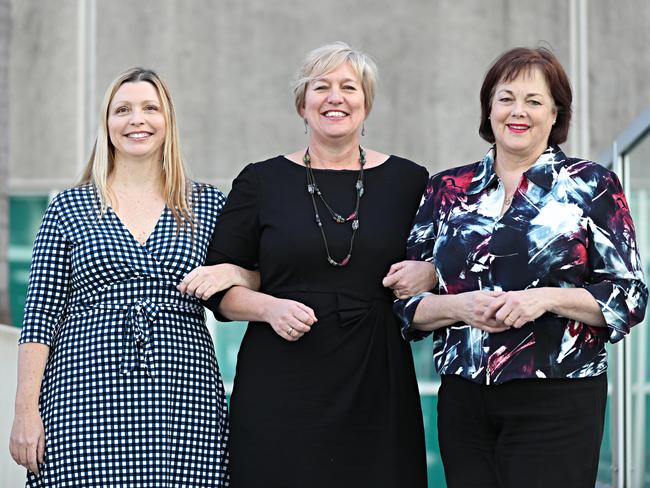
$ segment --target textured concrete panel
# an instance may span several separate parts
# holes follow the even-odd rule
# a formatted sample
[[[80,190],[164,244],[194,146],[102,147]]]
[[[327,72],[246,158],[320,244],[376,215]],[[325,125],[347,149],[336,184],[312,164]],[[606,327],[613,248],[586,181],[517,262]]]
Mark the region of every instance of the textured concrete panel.
[[[591,153],[594,157],[608,150],[613,140],[638,116],[650,105],[650,2],[643,0],[629,0],[618,2],[603,0],[589,0],[589,43],[590,119]]]
[[[95,68],[88,77],[95,102],[83,107],[90,122],[85,134],[76,130],[78,83],[77,31],[80,1],[39,2],[35,0],[13,0],[15,31],[12,52],[12,100],[23,101],[12,107],[12,178],[37,176],[73,180],[77,172],[75,147],[91,148],[97,107],[109,82],[121,71],[136,64],[157,69],[168,82],[177,105],[184,153],[195,177],[216,183],[225,189],[244,164],[304,147],[307,139],[293,105],[288,82],[306,51],[332,40],[344,40],[374,56],[380,68],[380,83],[375,107],[366,124],[365,145],[381,151],[403,155],[428,166],[433,171],[479,159],[489,146],[478,137],[479,88],[486,69],[498,54],[515,45],[549,44],[570,72],[570,2],[565,0],[490,0],[408,0],[338,0],[312,3],[295,0],[202,0],[146,2],[87,0],[86,9],[96,4],[96,22],[85,24],[94,41]],[[611,1],[588,1],[590,58],[591,156],[599,153],[650,101],[648,36],[649,4],[643,0],[629,0],[611,11]]]
[[[24,1],[13,0],[12,5],[12,30],[10,72],[10,131],[11,135],[10,178],[28,179],[39,178],[58,180],[62,177],[74,180],[78,163],[76,157],[77,73],[77,2],[73,0],[61,0],[56,2]]]
[[[309,49],[338,38],[367,51],[378,61],[381,78],[375,109],[368,120],[365,144],[386,152],[397,153],[428,165],[433,170],[480,158],[487,146],[477,137],[478,93],[482,76],[492,59],[508,46],[548,41],[563,59],[568,59],[566,2],[560,0],[545,2],[477,2],[473,0],[432,2],[352,1],[307,3],[287,0],[276,2],[227,0],[219,2],[158,2],[155,12],[150,5],[124,0],[98,3],[98,60],[97,90],[101,91],[115,73],[133,64],[157,67],[171,85],[178,106],[185,153],[195,176],[213,181],[228,182],[245,163],[291,151],[305,144],[302,125],[292,106],[289,82],[301,58]]]

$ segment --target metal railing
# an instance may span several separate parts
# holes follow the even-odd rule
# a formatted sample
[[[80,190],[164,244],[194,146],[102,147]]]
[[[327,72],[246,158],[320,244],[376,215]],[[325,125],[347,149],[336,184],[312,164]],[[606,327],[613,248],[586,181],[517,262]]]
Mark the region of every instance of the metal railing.
[[[612,447],[612,480],[614,488],[639,488],[641,480],[644,474],[642,466],[635,466],[635,450],[633,450],[633,429],[637,429],[637,436],[644,435],[638,431],[642,426],[634,425],[632,414],[633,398],[631,345],[625,339],[611,349],[612,364],[612,422],[611,427],[613,432]],[[601,155],[597,160],[602,164],[614,170],[620,178],[626,195],[631,197],[632,171],[630,153],[643,141],[650,136],[650,106],[642,114],[629,125],[612,144],[611,149]],[[636,221],[637,230],[650,224],[645,218]],[[637,402],[637,408],[645,409],[645,396],[642,402]],[[648,334],[641,334],[640,340],[646,340]],[[637,387],[636,396],[644,394]],[[643,448],[636,442],[636,449]],[[640,415],[646,412],[636,412]],[[650,256],[645,256],[646,261]]]

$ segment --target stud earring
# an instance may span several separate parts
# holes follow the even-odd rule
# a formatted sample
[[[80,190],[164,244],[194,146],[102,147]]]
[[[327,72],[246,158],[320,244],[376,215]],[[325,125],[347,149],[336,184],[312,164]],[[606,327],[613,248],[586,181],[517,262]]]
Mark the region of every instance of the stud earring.
[[[365,121],[362,125],[362,127],[361,136],[365,136]]]
[[[306,119],[303,119],[304,123],[304,133],[307,134],[308,132],[308,124]]]

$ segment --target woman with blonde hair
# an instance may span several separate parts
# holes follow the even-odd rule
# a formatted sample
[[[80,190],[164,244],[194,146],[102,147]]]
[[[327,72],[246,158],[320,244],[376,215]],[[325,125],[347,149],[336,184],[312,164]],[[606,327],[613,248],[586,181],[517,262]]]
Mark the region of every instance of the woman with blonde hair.
[[[309,134],[306,148],[245,167],[235,181],[209,249],[207,264],[232,263],[260,271],[262,279],[260,293],[238,286],[209,300],[210,307],[229,319],[250,321],[239,352],[231,409],[231,485],[237,487],[426,487],[425,447],[419,396],[410,348],[402,339],[391,307],[393,294],[381,284],[392,264],[404,258],[406,237],[428,176],[426,169],[406,159],[377,152],[359,145],[363,124],[372,107],[377,69],[369,57],[343,43],[333,43],[311,51],[300,68],[294,90],[296,108]]]
[[[188,180],[180,153],[174,106],[165,83],[153,71],[135,67],[121,74],[108,89],[101,108],[97,140],[80,185],[57,195],[49,205],[35,243],[19,350],[18,381],[15,416],[10,443],[11,454],[17,463],[29,468],[27,486],[51,487],[144,486],[227,486],[227,407],[222,381],[199,300],[182,294],[175,287],[191,269],[202,263],[225,197],[215,188]],[[255,287],[256,275],[228,264],[206,272],[205,288],[221,289],[237,284]]]

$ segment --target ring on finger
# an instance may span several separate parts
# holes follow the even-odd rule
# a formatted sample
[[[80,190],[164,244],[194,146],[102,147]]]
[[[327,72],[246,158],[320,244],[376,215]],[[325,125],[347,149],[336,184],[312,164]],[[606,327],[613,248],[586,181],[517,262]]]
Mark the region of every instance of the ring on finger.
[[[287,333],[289,336],[293,336],[293,332],[294,330],[291,326],[288,331],[287,332]]]

